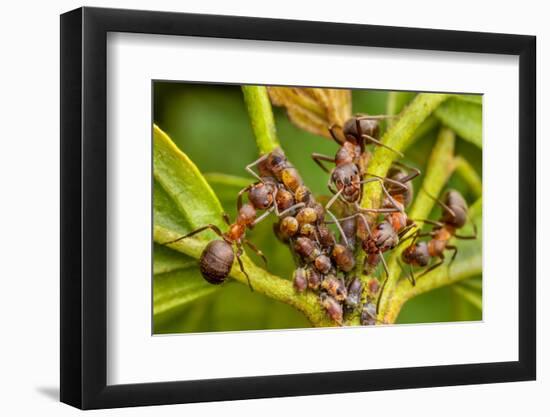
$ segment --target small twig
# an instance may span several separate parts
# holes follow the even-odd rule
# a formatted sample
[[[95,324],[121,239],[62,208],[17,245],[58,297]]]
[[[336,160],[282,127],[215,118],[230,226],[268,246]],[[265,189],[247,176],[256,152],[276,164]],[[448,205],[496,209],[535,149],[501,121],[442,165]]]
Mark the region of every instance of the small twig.
[[[272,274],[259,267],[250,260],[245,254],[242,258],[245,268],[251,279],[254,290],[271,298],[285,303],[290,305],[301,311],[310,321],[315,326],[334,326],[335,324],[328,317],[319,302],[318,298],[315,294],[307,292],[299,294],[294,289],[291,280],[287,280]],[[190,238],[167,245],[171,248],[194,258],[199,258],[208,241],[194,238]],[[157,242],[165,242],[177,239],[181,234],[155,225],[154,230],[154,240]],[[245,285],[249,285],[246,276],[240,271],[239,266],[235,264],[230,273],[231,277]]]
[[[440,132],[427,164],[428,169],[425,174],[422,188],[432,195],[439,195],[441,191],[447,182],[454,169],[454,151],[455,135],[450,129],[443,128]],[[390,259],[389,265],[390,273],[380,303],[380,317],[383,317],[384,322],[387,322],[386,311],[393,308],[391,304],[401,302],[395,299],[394,292],[396,286],[401,272],[397,261],[405,247],[402,245],[395,250]],[[418,191],[413,205],[409,213],[409,217],[413,219],[424,218],[428,217],[434,204],[433,200],[426,192]],[[415,232],[418,228],[413,228],[408,235]]]
[[[266,86],[242,86],[242,89],[250,120],[260,154],[266,154],[281,146],[277,137],[273,113]]]

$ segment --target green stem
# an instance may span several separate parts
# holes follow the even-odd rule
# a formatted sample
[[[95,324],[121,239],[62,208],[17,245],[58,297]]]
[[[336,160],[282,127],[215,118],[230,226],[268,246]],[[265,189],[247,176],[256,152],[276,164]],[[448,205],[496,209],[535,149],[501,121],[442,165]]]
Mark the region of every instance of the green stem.
[[[384,144],[398,151],[402,151],[407,148],[412,140],[417,129],[449,95],[441,94],[419,93],[402,113],[398,121],[392,126],[388,130],[383,136],[381,140]],[[369,164],[368,169],[369,173],[381,176],[385,176],[391,165],[398,156],[395,152],[383,147],[377,147],[374,152]],[[372,182],[365,186],[363,191],[362,206],[366,208],[378,207],[382,190],[378,182]]]
[[[482,269],[482,256],[478,255],[470,261],[453,266],[453,274],[447,275],[447,269],[442,267],[435,270],[426,275],[413,286],[406,280],[400,281],[393,291],[392,297],[392,301],[384,312],[383,319],[385,323],[394,323],[398,316],[401,309],[405,302],[414,297],[437,288],[452,284],[481,273]]]
[[[454,153],[455,135],[450,129],[442,128],[439,134],[431,154],[427,165],[429,168],[425,174],[422,188],[433,196],[438,196],[445,185],[454,169]],[[379,315],[384,322],[392,322],[396,317],[388,316],[387,312],[396,310],[394,304],[400,304],[401,300],[395,298],[394,292],[397,285],[401,271],[397,261],[406,246],[402,245],[395,249],[389,263],[389,269],[390,273],[381,295]],[[419,191],[408,216],[413,220],[428,218],[434,204],[433,199],[425,192]],[[408,235],[415,232],[418,228],[413,228]]]
[[[314,326],[321,327],[334,326],[334,322],[329,319],[326,313],[320,304],[317,296],[310,292],[300,294],[295,291],[291,281],[279,277],[269,273],[256,265],[245,255],[242,258],[245,269],[250,277],[252,286],[255,291],[274,299],[288,304],[294,307],[303,313],[310,321]],[[209,241],[199,239],[189,238],[166,246],[195,258],[199,259],[204,248]],[[155,225],[154,230],[154,240],[158,242],[166,242],[182,237],[180,233]],[[231,277],[243,284],[248,285],[248,281],[246,277],[240,270],[239,266],[234,264],[230,274]]]
[[[480,197],[482,194],[482,182],[480,177],[476,171],[470,163],[460,155],[455,158],[456,172],[462,177],[476,196],[476,197]]]
[[[281,146],[277,137],[273,113],[266,86],[242,86],[243,93],[252,127],[256,140],[258,148],[261,154],[266,154]]]

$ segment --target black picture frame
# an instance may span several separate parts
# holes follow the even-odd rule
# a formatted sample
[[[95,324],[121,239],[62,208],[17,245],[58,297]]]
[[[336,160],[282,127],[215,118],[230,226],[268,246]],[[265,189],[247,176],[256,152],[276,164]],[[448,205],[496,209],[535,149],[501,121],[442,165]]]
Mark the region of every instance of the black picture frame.
[[[536,376],[536,122],[536,38],[532,36],[287,20],[84,7],[61,15],[61,362],[61,401],[83,409],[103,408],[304,395],[533,380]],[[108,32],[122,32],[345,45],[517,55],[519,59],[519,278],[519,361],[507,362],[268,376],[107,386],[106,244],[107,240],[106,40]]]

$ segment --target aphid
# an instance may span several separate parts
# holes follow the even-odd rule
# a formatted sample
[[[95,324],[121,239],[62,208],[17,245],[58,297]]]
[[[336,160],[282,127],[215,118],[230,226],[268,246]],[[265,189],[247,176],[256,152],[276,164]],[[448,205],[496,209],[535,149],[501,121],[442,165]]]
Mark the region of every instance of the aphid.
[[[319,297],[321,305],[324,307],[329,317],[339,325],[343,325],[343,309],[341,304],[332,297],[325,293],[321,293]]]
[[[244,252],[243,245],[246,245],[260,256],[267,265],[267,260],[261,251],[253,244],[245,238],[246,227],[250,227],[255,223],[256,217],[256,210],[252,205],[247,203],[240,207],[237,218],[234,223],[230,223],[228,216],[225,213],[223,217],[228,226],[227,232],[223,233],[216,225],[210,224],[199,228],[177,239],[164,243],[167,244],[172,244],[202,232],[209,229],[219,236],[222,240],[214,240],[208,243],[201,255],[199,262],[200,270],[202,275],[205,280],[212,284],[219,284],[223,283],[229,274],[236,256],[241,272],[247,277],[250,288],[252,289],[250,279],[244,268],[241,257]]]
[[[317,257],[321,255],[321,251],[316,243],[310,239],[305,237],[298,237],[294,243],[294,249],[299,256],[307,263],[314,262]]]
[[[311,268],[307,268],[306,271],[308,288],[315,290],[319,289],[320,285],[321,285],[322,277],[315,269]]]
[[[300,226],[296,218],[291,216],[287,216],[280,220],[278,226],[277,224],[280,235],[285,239],[295,236],[299,232]]]
[[[377,322],[377,308],[375,304],[369,301],[365,303],[361,312],[360,321],[361,325],[375,325]]]
[[[308,286],[307,273],[305,269],[303,268],[298,268],[294,271],[293,284],[296,291],[301,292],[305,291]]]
[[[292,194],[283,188],[271,177],[263,177],[261,181],[250,185],[239,191],[237,199],[237,209],[240,210],[243,205],[242,200],[243,193],[248,193],[248,202],[257,210],[265,210],[265,212],[254,221],[255,222],[248,227],[252,227],[268,216],[272,211],[279,217],[283,217],[289,213],[304,206],[303,202],[295,204]]]
[[[317,256],[314,261],[315,268],[322,274],[327,274],[332,268],[332,263],[329,257],[323,254]]]
[[[458,248],[448,243],[450,239],[454,237],[458,239],[477,239],[477,226],[472,222],[474,234],[469,236],[459,235],[455,232],[464,226],[468,219],[468,207],[466,202],[460,193],[455,190],[450,190],[444,195],[443,202],[433,197],[432,198],[442,207],[443,211],[440,221],[424,220],[420,220],[433,225],[432,231],[428,232],[419,232],[412,235],[413,241],[402,253],[402,261],[410,265],[410,274],[409,278],[412,284],[415,285],[416,280],[431,271],[442,265],[445,259],[444,252],[448,250],[453,251],[448,267],[450,270],[451,265],[455,259],[458,252]],[[414,276],[412,266],[426,267],[433,258],[439,258],[439,261],[429,267],[416,277]],[[418,238],[428,236],[431,240],[417,242]]]
[[[345,302],[346,307],[350,310],[354,310],[360,305],[361,301],[363,286],[360,280],[355,276],[350,282],[347,289],[347,296]]]
[[[331,296],[336,300],[340,302],[345,300],[347,297],[347,289],[343,280],[338,278],[331,274],[325,277],[321,283],[321,287]]]
[[[331,254],[332,258],[338,269],[339,269],[345,272],[350,272],[355,266],[355,260],[352,251],[346,246],[340,244],[336,244],[333,249]]]

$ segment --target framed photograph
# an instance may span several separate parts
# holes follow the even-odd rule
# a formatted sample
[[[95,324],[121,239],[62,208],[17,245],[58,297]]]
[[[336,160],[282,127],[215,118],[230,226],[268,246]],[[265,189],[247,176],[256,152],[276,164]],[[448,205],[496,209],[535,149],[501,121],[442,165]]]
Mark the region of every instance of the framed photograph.
[[[536,374],[535,259],[536,238],[535,133],[535,38],[531,36],[129,10],[82,8],[61,15],[61,401],[85,409],[533,380]]]

